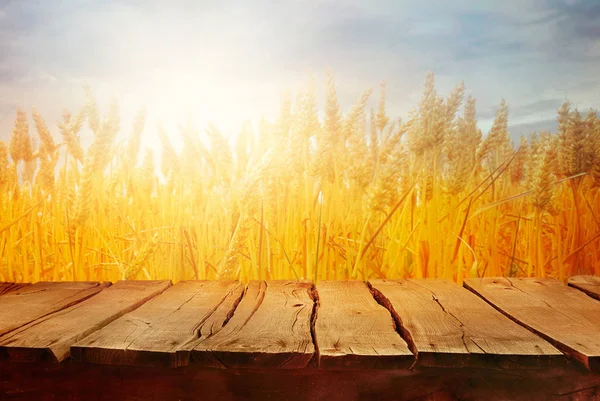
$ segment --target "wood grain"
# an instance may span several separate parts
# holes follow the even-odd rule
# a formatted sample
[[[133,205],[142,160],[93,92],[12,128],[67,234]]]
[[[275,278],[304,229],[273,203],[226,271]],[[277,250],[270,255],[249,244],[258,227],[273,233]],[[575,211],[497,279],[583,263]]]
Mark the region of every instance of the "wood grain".
[[[568,281],[568,285],[582,291],[588,295],[596,299],[600,300],[600,277],[594,276],[587,276],[582,275],[571,277]]]
[[[315,351],[311,334],[311,321],[314,303],[311,297],[312,284],[304,282],[290,281],[251,281],[242,299],[228,323],[217,333],[200,341],[192,351],[192,362],[201,366],[223,368],[278,368],[289,369],[305,367],[313,356]]]
[[[395,324],[388,310],[377,303],[366,284],[361,281],[321,281],[317,286],[319,301],[315,330],[319,354],[318,366],[324,368],[408,368],[414,361],[414,357],[408,346],[395,329]]]
[[[482,297],[512,319],[543,337],[580,362],[587,368],[596,371],[600,370],[600,303],[580,291],[569,287],[552,278],[487,278],[485,279],[469,279],[465,281],[465,286]]]
[[[26,286],[30,285],[31,284],[25,283],[16,283],[4,282],[0,282],[0,296],[7,293],[18,290]]]
[[[46,360],[59,362],[69,357],[69,348],[73,344],[128,312],[138,307],[145,302],[163,291],[170,285],[170,281],[121,281],[110,287],[93,297],[77,304],[40,318],[31,323],[20,327],[0,337],[0,349],[4,350],[11,361],[28,362]]]
[[[243,293],[244,287],[241,283],[230,281],[184,281],[177,284],[131,313],[125,315],[71,347],[74,360],[95,363],[125,365],[177,367],[187,365],[189,361],[189,354],[198,339],[212,336],[218,332],[229,317]]]
[[[417,354],[417,366],[481,367],[490,365],[503,368],[534,367],[543,367],[560,365],[566,363],[563,354],[550,344],[496,311],[479,297],[449,281],[441,280],[409,280],[393,281],[380,280],[369,282],[381,303],[387,304],[397,318],[407,340]]]
[[[67,308],[95,295],[110,285],[110,283],[84,282],[40,282],[11,292],[0,297],[0,337],[20,327],[33,322],[43,317]]]

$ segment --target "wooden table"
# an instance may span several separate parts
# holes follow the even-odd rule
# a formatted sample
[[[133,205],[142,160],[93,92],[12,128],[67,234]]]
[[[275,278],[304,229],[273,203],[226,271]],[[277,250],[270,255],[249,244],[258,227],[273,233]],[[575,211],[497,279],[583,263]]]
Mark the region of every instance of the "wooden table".
[[[354,281],[326,281],[316,284],[299,281],[255,281],[246,285],[233,281],[184,281],[173,285],[168,281],[123,281],[115,283],[77,282],[36,283],[31,285],[0,283],[0,400],[216,400],[251,399],[286,400],[411,400],[495,399],[510,400],[600,400],[600,280],[592,277],[573,277],[567,286],[553,279],[495,278],[465,280],[464,288],[444,280]]]

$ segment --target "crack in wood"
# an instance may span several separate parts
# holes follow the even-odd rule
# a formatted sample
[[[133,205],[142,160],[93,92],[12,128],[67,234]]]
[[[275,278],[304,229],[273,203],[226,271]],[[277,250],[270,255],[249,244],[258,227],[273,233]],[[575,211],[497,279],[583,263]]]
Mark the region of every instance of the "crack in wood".
[[[536,297],[534,297],[529,293],[520,288],[516,287],[512,281],[508,278],[504,278],[510,283],[511,287],[517,290],[526,295],[542,302],[547,306],[568,319],[577,323],[577,320],[574,319],[570,316],[558,310],[551,305],[546,301],[540,298]],[[547,285],[539,281],[534,281],[534,283],[546,286]]]
[[[266,281],[260,281],[258,290],[256,296],[255,295],[256,304],[251,312],[245,320],[238,326],[234,328],[231,334],[235,333],[239,333],[248,323],[251,319],[256,313],[262,304],[264,300],[268,286]],[[240,302],[247,294],[249,288],[249,284],[245,289],[242,295],[239,299]],[[235,308],[232,313],[230,318],[225,321],[228,322],[234,316]],[[239,303],[239,301],[236,305],[236,310]],[[226,323],[222,326],[223,328]]]
[[[436,294],[432,292],[432,297],[435,302],[439,305],[443,312],[447,314],[457,321],[459,325],[459,329],[461,330],[461,340],[465,349],[467,353],[472,354],[467,344],[466,338],[465,324],[452,313],[447,310],[441,303],[439,299]],[[469,336],[469,341],[473,343],[475,346],[485,354],[488,353],[471,338]]]
[[[266,281],[262,281],[259,285],[259,291],[258,291],[256,296],[257,302],[255,306],[249,315],[245,320],[237,329],[238,332],[245,326],[256,313],[262,304],[264,300],[266,293],[268,285],[267,285]],[[262,292],[261,290],[262,287]]]
[[[453,314],[445,309],[444,307],[439,300],[435,293],[432,292],[432,298],[436,304],[438,304],[444,313],[450,316],[457,321],[459,325],[459,329],[461,330],[461,340],[465,349],[470,355],[471,353],[465,339],[466,335],[465,328],[464,330],[465,325]]]
[[[443,312],[447,314],[458,322],[461,333],[461,341],[464,347],[468,354],[472,354],[468,346],[465,338],[466,336],[465,328],[465,324],[452,313],[447,310],[441,303],[438,297],[433,291],[426,287],[416,282],[411,280],[411,283],[420,287],[428,291],[432,294],[432,299],[436,302]],[[474,343],[476,347],[480,349],[484,354],[488,353],[475,342],[470,338],[468,339]]]
[[[532,295],[526,292],[520,288],[516,287],[512,281],[507,277],[505,279],[509,282],[510,286],[515,289],[526,295],[530,296]]]
[[[46,292],[50,289],[46,288],[44,288],[37,290],[28,292],[18,293],[11,294],[11,295],[16,296],[27,296],[33,294],[44,292]],[[93,287],[89,287],[91,288],[95,288],[95,286]]]
[[[192,331],[197,340],[202,337],[202,330],[205,324],[216,312],[225,302],[225,301],[237,291],[241,284],[238,284],[229,290],[215,306],[211,311],[209,311],[201,321],[193,327]],[[226,325],[233,316],[237,307],[241,301],[244,295],[245,291],[241,291],[239,296],[233,303],[231,308],[228,312],[225,319],[220,327],[222,328]],[[211,325],[209,335],[203,338],[209,338],[213,336],[217,332],[213,332],[213,328]],[[194,295],[195,297],[200,291]]]
[[[412,370],[417,364],[419,357],[418,350],[410,332],[404,325],[400,317],[387,297],[373,286],[370,282],[365,282],[376,302],[380,305],[388,310],[394,323],[395,329],[400,336],[407,344],[415,359],[409,370]]]
[[[559,310],[555,308],[550,304],[546,301],[542,299],[538,299],[542,302],[547,306],[552,309],[556,312],[568,319],[576,323],[580,323],[572,317]]]
[[[320,365],[320,351],[317,338],[316,331],[316,322],[318,315],[318,310],[320,306],[320,301],[318,292],[314,282],[308,290],[308,295],[313,301],[313,306],[311,314],[310,323],[310,333],[314,348],[314,355],[316,362],[317,367],[321,366]]]
[[[238,282],[238,283],[229,290],[221,299],[213,309],[208,312],[200,322],[193,327],[192,331],[194,334],[195,338],[190,340],[179,346],[175,352],[177,356],[179,366],[187,366],[189,363],[191,353],[191,349],[201,341],[211,338],[227,325],[234,315],[239,305],[246,293],[248,287]],[[202,331],[206,323],[230,297],[234,296],[238,290],[239,294],[232,304],[225,317],[220,327],[216,331],[214,322],[210,326],[208,335],[202,335]],[[239,291],[240,287],[243,287],[243,290]],[[216,356],[215,359],[221,362]]]
[[[247,290],[246,288],[244,291],[241,291],[240,295],[234,302],[231,308],[223,322],[222,327],[226,327],[225,326],[231,319],[233,317],[238,306],[241,302]],[[232,294],[235,289],[232,289],[230,293]],[[222,300],[224,301],[229,295],[229,294]],[[211,334],[213,334],[212,331]]]
[[[182,303],[176,308],[163,317],[165,319],[179,311],[187,304],[190,302],[203,291],[204,287],[203,285],[200,289],[195,292],[186,300]]]
[[[137,305],[133,305],[121,314],[116,314],[112,316],[107,323],[98,329],[98,330],[123,316],[127,315],[129,313],[134,311],[153,299],[164,293],[167,289],[171,288],[171,283],[161,291],[153,295],[149,296],[144,300]],[[126,354],[129,352],[129,348],[133,343],[139,337],[139,333],[135,330],[128,334],[122,342],[127,343],[123,349]],[[135,318],[128,317],[127,320],[133,323],[137,327],[144,327],[137,324],[140,323],[145,325],[146,329],[150,328],[153,324],[140,318],[134,317]],[[128,342],[128,341],[133,334],[137,334],[135,338]],[[174,312],[171,312],[168,316]],[[180,306],[178,309],[182,308]]]
[[[481,353],[487,354],[487,353],[475,340],[471,337],[469,338],[470,342],[471,342],[478,348],[483,352]]]
[[[305,307],[307,305],[302,305],[297,311],[294,315],[294,319],[291,326],[292,330],[293,330],[298,321],[299,314],[300,314]],[[312,316],[312,313],[311,314]]]

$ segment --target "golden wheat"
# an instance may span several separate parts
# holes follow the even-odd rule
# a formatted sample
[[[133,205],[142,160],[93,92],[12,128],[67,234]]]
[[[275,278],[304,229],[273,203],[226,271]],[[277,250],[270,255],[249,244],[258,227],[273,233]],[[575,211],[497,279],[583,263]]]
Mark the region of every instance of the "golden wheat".
[[[49,125],[36,110],[31,115],[40,142],[38,147],[29,135],[29,115],[19,109],[8,144],[0,141],[0,281],[158,279],[350,279],[417,277],[439,277],[462,281],[465,277],[549,275],[563,280],[576,273],[600,273],[600,120],[594,110],[583,114],[566,102],[557,110],[558,133],[535,134],[521,138],[516,151],[509,136],[509,106],[501,100],[491,130],[484,136],[477,123],[475,98],[466,95],[462,81],[446,97],[437,93],[434,74],[427,74],[420,102],[404,120],[390,118],[386,100],[386,82],[381,82],[374,109],[369,107],[372,90],[365,91],[349,111],[341,111],[332,73],[326,73],[323,119],[318,116],[316,79],[312,76],[293,102],[291,92],[283,93],[278,117],[274,121],[260,120],[256,128],[245,122],[232,145],[215,124],[203,131],[188,121],[178,127],[184,149],[178,153],[168,132],[159,124],[160,155],[145,148],[147,110],[141,107],[125,136],[119,137],[121,122],[117,105],[113,102],[102,116],[90,88],[85,88],[85,106],[74,115],[65,111],[57,127]],[[90,146],[84,150],[78,138],[84,124],[94,133]],[[62,142],[52,134],[58,128]]]

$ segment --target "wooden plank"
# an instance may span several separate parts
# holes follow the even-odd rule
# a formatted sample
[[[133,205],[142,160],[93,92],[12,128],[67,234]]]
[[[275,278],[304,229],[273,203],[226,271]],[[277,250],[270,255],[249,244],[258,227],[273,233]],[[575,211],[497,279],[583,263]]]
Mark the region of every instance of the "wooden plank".
[[[580,291],[569,287],[556,280],[549,278],[487,278],[465,280],[465,286],[482,297],[499,310],[508,316],[546,339],[563,351],[582,363],[589,369],[596,371],[600,371],[600,303]]]
[[[292,281],[251,281],[242,299],[228,323],[214,335],[200,340],[192,351],[192,362],[203,366],[222,368],[278,368],[289,369],[305,367],[313,356],[315,351],[312,339],[311,327],[314,305],[312,297],[312,287],[311,283]]]
[[[576,288],[582,291],[588,295],[596,299],[600,300],[600,277],[594,276],[587,276],[582,275],[571,277],[568,281],[568,285],[572,287]]]
[[[0,296],[8,293],[14,291],[18,290],[26,286],[31,285],[28,283],[16,283],[4,282],[0,282]]]
[[[47,360],[59,363],[70,356],[69,348],[73,344],[159,294],[170,285],[170,281],[121,281],[112,286],[93,297],[63,310],[43,317],[30,324],[21,327],[0,337],[0,349],[4,350],[11,361],[28,362]]]
[[[95,295],[110,285],[110,283],[84,282],[40,282],[11,292],[0,297],[0,337],[20,327],[33,322],[43,317],[67,308]]]
[[[190,351],[197,339],[212,336],[220,330],[229,317],[243,293],[244,287],[241,283],[230,281],[184,281],[177,284],[131,313],[127,314],[86,338],[71,347],[73,358],[80,361],[95,363],[123,365],[168,366],[172,367],[188,365]]]
[[[393,281],[377,280],[369,283],[382,304],[387,304],[397,318],[404,336],[417,354],[417,365],[430,366],[463,367],[492,365],[504,368],[523,367],[544,367],[566,364],[563,354],[550,344],[496,311],[488,304],[470,292],[449,281],[441,280],[409,280]]]
[[[414,361],[414,357],[408,346],[395,329],[395,324],[388,310],[377,303],[366,284],[361,281],[322,281],[317,286],[317,290],[319,302],[315,328],[316,340],[319,352],[318,366],[324,368],[339,368],[343,367],[356,368],[408,368]]]

